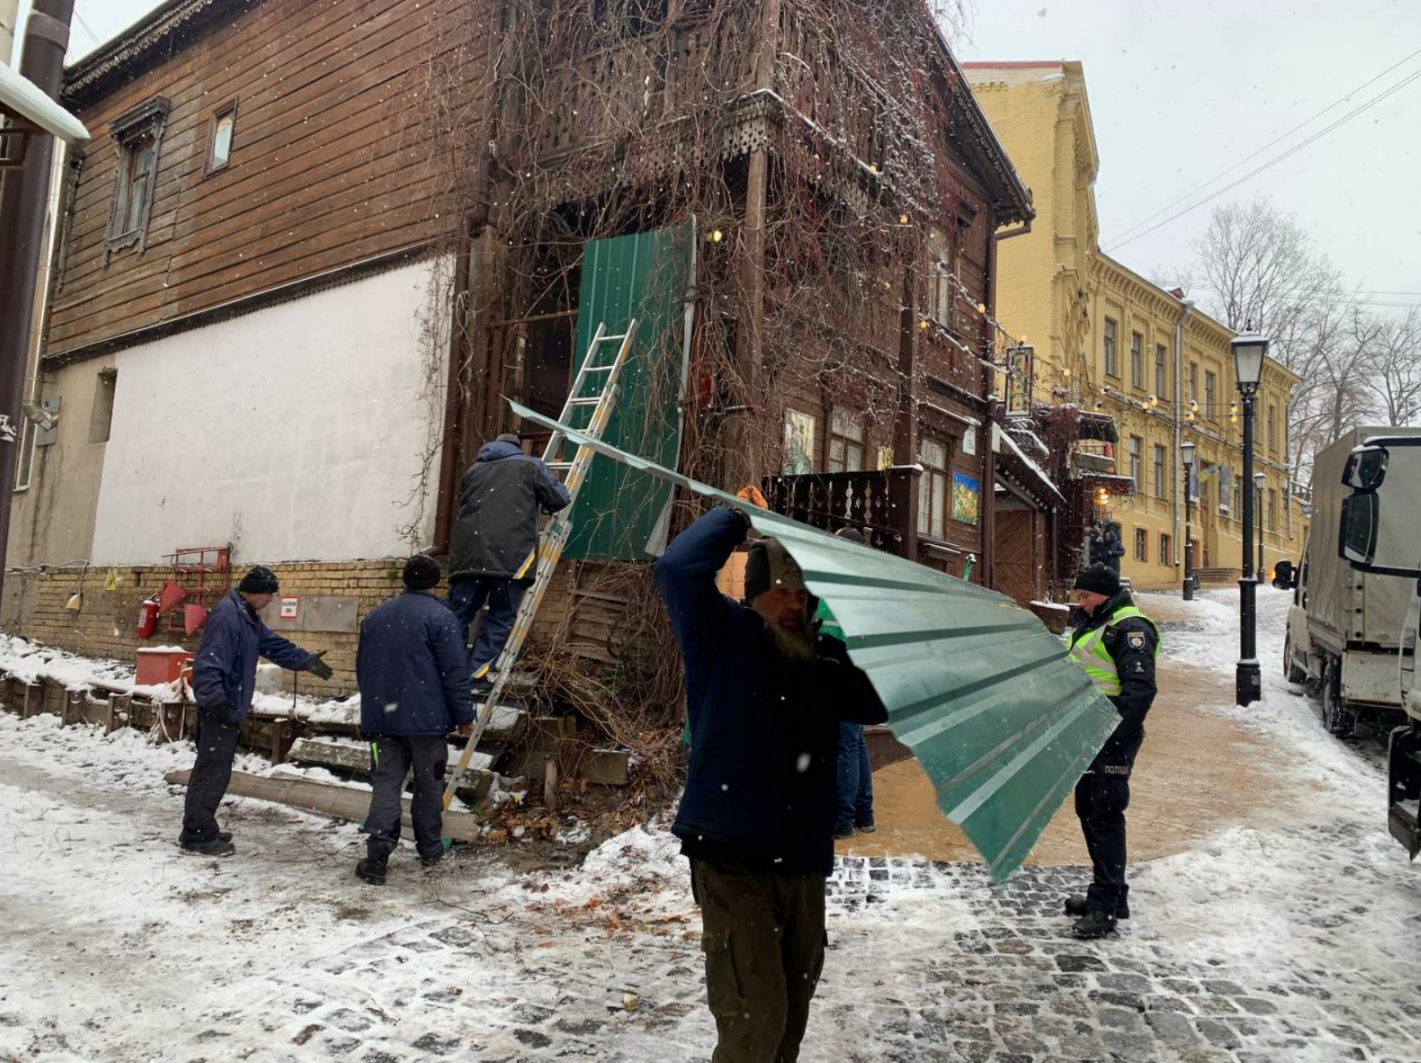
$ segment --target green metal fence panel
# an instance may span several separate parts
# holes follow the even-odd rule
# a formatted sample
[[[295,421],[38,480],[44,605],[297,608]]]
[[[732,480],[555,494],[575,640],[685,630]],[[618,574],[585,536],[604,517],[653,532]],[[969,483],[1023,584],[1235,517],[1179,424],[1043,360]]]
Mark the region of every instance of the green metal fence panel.
[[[597,324],[605,323],[608,335],[622,334],[634,318],[639,324],[622,376],[619,394],[603,439],[615,447],[666,466],[676,466],[681,438],[680,400],[683,392],[689,327],[688,296],[694,273],[695,223],[630,236],[589,242],[585,247],[575,348],[585,360]],[[564,555],[572,558],[602,560],[641,560],[661,551],[672,489],[665,481],[599,455],[593,462],[573,510],[573,531]],[[606,363],[615,355],[616,344],[607,344],[593,356]],[[593,408],[580,406],[574,422],[585,425]],[[600,378],[590,376],[589,395],[600,385]]]
[[[933,783],[941,810],[962,829],[986,861],[994,879],[1003,880],[1019,867],[1060,805],[1118,723],[1118,713],[1066,655],[1064,643],[1029,612],[1002,595],[751,506],[730,495],[602,443],[590,443],[573,429],[569,436],[634,469],[745,512],[758,532],[780,539],[801,566],[810,589],[828,603],[845,632],[850,656],[868,675],[888,709],[893,733],[914,752]],[[558,427],[554,421],[513,404],[515,412],[547,427]]]

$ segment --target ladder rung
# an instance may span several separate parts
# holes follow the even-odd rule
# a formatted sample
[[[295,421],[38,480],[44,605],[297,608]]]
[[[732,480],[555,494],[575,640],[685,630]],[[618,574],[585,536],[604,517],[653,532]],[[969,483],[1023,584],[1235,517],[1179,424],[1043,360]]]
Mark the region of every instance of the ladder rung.
[[[549,468],[554,470],[569,469],[576,463],[573,462],[548,462],[547,464]]]
[[[619,342],[625,340],[628,334],[620,334],[618,335],[603,335],[599,340],[595,341],[599,343],[612,342]]]
[[[611,364],[590,366],[583,366],[583,372],[605,372],[610,371],[616,367],[615,363]]]
[[[579,406],[598,405],[602,400],[602,396],[596,396],[592,397],[581,397],[568,400],[568,406]]]

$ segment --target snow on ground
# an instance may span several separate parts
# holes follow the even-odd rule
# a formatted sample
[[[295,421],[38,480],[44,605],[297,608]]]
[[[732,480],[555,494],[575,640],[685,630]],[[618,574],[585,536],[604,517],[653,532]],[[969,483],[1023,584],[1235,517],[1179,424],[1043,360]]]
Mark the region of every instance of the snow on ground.
[[[364,843],[354,827],[248,799],[229,801],[222,814],[240,849],[231,861],[202,860],[175,848],[183,794],[161,782],[164,771],[190,765],[189,744],[154,746],[144,736],[0,715],[0,824],[9,843],[0,909],[0,1059],[60,1063],[357,1060],[366,1063],[441,1059],[651,1061],[707,1059],[714,1038],[700,977],[699,924],[676,841],[657,823],[605,841],[577,871],[516,874],[488,850],[458,852],[437,871],[423,873],[404,850],[384,890],[363,886],[350,873]],[[1287,812],[1286,827],[1231,827],[1189,852],[1135,869],[1131,920],[1117,939],[1087,944],[1070,939],[1059,903],[1084,877],[1080,869],[1031,868],[996,889],[978,865],[845,858],[830,883],[830,951],[802,1057],[805,1061],[1179,1061],[1183,1063],[1421,1059],[1414,988],[1421,979],[1421,879],[1385,832],[1383,784],[1375,764],[1323,733],[1306,701],[1282,682],[1279,657],[1287,596],[1261,590],[1259,642],[1266,698],[1246,711],[1222,704],[1200,708],[1229,715],[1290,753],[1314,798]],[[1218,592],[1185,606],[1191,619],[1166,628],[1166,652],[1185,663],[1230,673],[1236,653],[1235,594]]]

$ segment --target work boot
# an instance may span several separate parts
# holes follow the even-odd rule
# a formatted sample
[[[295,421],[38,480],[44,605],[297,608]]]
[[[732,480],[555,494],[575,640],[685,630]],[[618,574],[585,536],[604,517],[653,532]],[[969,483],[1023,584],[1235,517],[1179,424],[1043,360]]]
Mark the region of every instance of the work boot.
[[[1083,939],[1098,939],[1114,933],[1116,929],[1116,920],[1114,916],[1100,911],[1090,910],[1073,925],[1073,933],[1076,938]]]
[[[372,885],[384,885],[386,881],[386,866],[384,862],[377,863],[369,858],[359,860],[355,871],[356,877]]]
[[[858,833],[870,834],[876,832],[876,825],[874,819],[871,817],[865,820],[857,821],[854,826]]]
[[[231,842],[233,836],[230,831],[219,831],[218,835],[218,839],[223,842]]]
[[[420,862],[422,866],[427,869],[433,869],[440,865],[443,853],[428,857],[420,856]]]
[[[1086,895],[1072,895],[1064,902],[1064,911],[1067,916],[1077,918],[1084,916],[1089,910]],[[1128,901],[1122,898],[1118,903],[1115,915],[1117,920],[1125,920],[1130,918]]]
[[[230,834],[226,838],[219,836],[208,841],[202,842],[180,842],[180,846],[183,851],[205,856],[224,857],[235,854],[235,847],[230,840]]]
[[[854,837],[857,832],[854,826],[851,824],[835,828],[833,834],[834,840],[845,840]]]

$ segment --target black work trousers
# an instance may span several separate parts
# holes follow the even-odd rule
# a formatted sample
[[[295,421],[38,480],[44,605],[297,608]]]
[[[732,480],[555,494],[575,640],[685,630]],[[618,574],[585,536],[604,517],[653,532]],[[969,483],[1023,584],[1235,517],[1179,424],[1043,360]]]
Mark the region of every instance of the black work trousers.
[[[404,780],[407,773],[413,770],[413,793],[410,812],[414,829],[416,849],[421,858],[434,859],[442,855],[442,799],[449,748],[446,735],[377,735],[370,739],[372,770],[372,795],[367,821],[367,856],[375,865],[384,866],[397,846],[401,835]]]
[[[779,874],[745,870],[726,864],[692,859],[692,889],[702,910],[708,1003],[717,1025],[718,1039],[711,1063],[795,1063],[807,1025],[810,1005],[822,970],[825,952],[825,876],[814,874]]]
[[[199,712],[195,741],[198,753],[188,783],[180,844],[187,845],[206,843],[217,839],[219,831],[216,813],[229,785],[240,728],[239,724],[226,723]]]
[[[1125,812],[1130,800],[1129,773],[1115,774],[1097,769],[1082,776],[1075,789],[1075,806],[1093,868],[1093,880],[1087,894],[1088,909],[1114,915],[1118,907],[1127,897],[1126,867],[1127,863]]]

